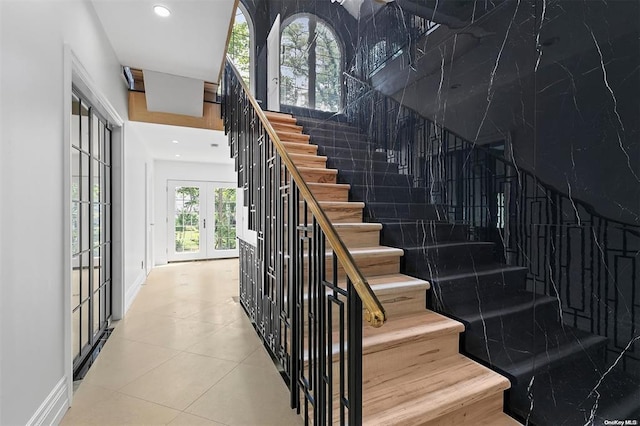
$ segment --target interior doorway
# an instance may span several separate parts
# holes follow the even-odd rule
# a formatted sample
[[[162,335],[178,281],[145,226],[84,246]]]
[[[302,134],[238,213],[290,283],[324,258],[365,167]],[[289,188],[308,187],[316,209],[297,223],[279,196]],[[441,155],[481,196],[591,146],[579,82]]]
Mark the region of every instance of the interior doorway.
[[[238,250],[236,236],[237,215],[236,210],[236,189],[233,184],[212,182],[194,181],[183,181],[169,180],[167,186],[168,215],[167,219],[168,239],[168,261],[180,261],[221,258],[238,257]]]

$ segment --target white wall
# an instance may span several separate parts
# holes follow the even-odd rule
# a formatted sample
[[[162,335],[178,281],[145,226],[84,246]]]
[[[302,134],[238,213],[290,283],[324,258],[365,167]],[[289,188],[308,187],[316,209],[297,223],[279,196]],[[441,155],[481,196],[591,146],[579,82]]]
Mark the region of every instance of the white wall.
[[[145,168],[149,174],[153,174],[153,162],[145,142],[130,122],[125,122],[124,166],[124,230],[123,235],[124,257],[124,281],[125,311],[130,306],[146,277],[146,240],[147,236],[146,223],[146,183]]]
[[[100,90],[122,117],[126,117],[126,91],[120,78],[121,68],[88,1],[43,1],[1,0],[0,5],[0,30],[2,69],[0,84],[2,112],[0,167],[0,284],[1,289],[0,312],[2,346],[0,354],[0,400],[2,425],[23,425],[35,421],[52,421],[58,412],[46,413],[47,403],[66,402],[67,391],[59,388],[65,386],[65,370],[71,361],[65,358],[65,286],[69,285],[64,279],[66,269],[64,247],[69,245],[63,229],[65,207],[63,200],[69,171],[64,169],[64,128],[65,106],[70,88],[64,86],[64,45],[68,44]]]
[[[205,163],[156,160],[154,164],[154,204],[153,239],[154,265],[162,265],[167,263],[168,235],[167,221],[168,213],[167,184],[168,180],[180,180],[203,181],[230,183],[236,187],[237,177],[233,163]]]

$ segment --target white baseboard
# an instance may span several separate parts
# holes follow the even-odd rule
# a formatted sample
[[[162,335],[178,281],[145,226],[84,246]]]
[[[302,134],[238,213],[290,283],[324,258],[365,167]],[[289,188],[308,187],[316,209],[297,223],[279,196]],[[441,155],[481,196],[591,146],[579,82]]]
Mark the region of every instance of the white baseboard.
[[[56,425],[60,423],[69,406],[67,387],[67,381],[65,377],[62,377],[28,422],[27,426]]]
[[[133,284],[126,292],[125,296],[125,300],[124,313],[126,314],[141,288],[141,286],[147,278],[144,272],[142,270]]]

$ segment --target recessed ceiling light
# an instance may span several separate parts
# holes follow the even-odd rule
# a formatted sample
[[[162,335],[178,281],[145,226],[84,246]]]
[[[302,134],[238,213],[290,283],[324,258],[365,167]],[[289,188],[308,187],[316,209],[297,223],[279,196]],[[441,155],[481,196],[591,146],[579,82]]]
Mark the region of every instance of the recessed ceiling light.
[[[154,11],[158,16],[162,17],[166,17],[170,16],[171,12],[167,7],[160,5],[155,5],[154,7]]]
[[[178,144],[180,142],[177,140],[172,140],[173,145],[174,144]]]
[[[220,145],[216,143],[211,143],[210,146],[213,147],[217,147]]]
[[[179,157],[182,155],[178,154],[175,154],[175,157]]]

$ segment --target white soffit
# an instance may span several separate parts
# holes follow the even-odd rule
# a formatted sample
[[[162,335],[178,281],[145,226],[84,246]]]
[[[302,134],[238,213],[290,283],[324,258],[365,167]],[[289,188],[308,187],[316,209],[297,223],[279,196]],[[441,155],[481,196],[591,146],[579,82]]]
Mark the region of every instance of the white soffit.
[[[143,70],[147,108],[150,111],[172,113],[199,117],[203,117],[204,87],[204,81],[200,80],[151,71],[147,70]]]
[[[132,68],[145,69],[193,78],[216,83],[224,60],[224,54],[229,26],[234,13],[234,0],[92,0],[92,4],[112,46],[121,64]],[[165,6],[171,11],[171,15],[165,18],[157,16],[153,10],[155,5]]]

